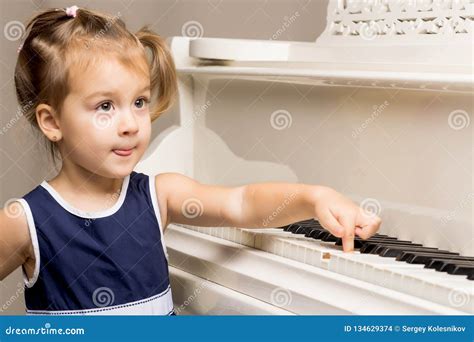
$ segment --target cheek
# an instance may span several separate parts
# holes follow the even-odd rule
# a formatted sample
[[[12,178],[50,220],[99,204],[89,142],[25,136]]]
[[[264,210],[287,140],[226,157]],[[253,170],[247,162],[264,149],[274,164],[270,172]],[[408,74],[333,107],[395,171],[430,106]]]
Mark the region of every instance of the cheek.
[[[106,137],[112,133],[113,129],[113,125],[107,122],[107,120],[103,119],[99,116],[96,118],[84,116],[64,125],[63,129],[65,137],[65,141],[70,148],[80,146],[83,150],[87,148],[94,149],[96,153],[100,151],[100,147],[106,145],[108,141]]]
[[[117,114],[113,113],[112,114],[100,112],[96,112],[91,115],[87,118],[86,123],[85,123],[90,129],[100,133],[114,130],[116,128],[119,119]]]
[[[144,132],[143,137],[144,143],[145,141],[147,146],[150,140],[151,132],[151,124],[149,123],[144,127]]]
[[[143,145],[148,145],[149,141],[150,141],[151,131],[151,121],[149,117],[150,116],[146,117],[145,117],[140,120],[140,134],[141,138],[140,139]]]

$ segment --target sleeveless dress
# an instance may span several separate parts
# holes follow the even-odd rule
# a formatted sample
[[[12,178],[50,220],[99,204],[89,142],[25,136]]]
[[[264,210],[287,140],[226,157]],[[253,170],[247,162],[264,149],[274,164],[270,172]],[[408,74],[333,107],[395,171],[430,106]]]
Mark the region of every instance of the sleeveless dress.
[[[155,178],[141,173],[133,172],[124,178],[120,194],[110,198],[111,207],[106,210],[97,212],[86,212],[75,208],[64,200],[48,182],[44,181],[18,201],[25,211],[36,260],[33,277],[29,280],[24,269],[26,313],[48,315],[174,315],[172,295],[170,286],[167,255],[163,234],[161,219],[155,188]]]

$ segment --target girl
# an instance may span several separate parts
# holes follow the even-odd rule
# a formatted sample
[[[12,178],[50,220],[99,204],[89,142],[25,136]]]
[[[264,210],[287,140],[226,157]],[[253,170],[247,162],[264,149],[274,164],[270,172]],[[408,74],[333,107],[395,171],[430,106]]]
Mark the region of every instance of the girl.
[[[26,288],[25,294],[27,314],[146,314],[169,315],[174,313],[163,233],[170,222],[204,226],[265,227],[264,221],[291,195],[292,199],[272,221],[274,227],[314,217],[335,236],[342,237],[345,251],[352,251],[354,234],[367,239],[377,231],[381,222],[378,217],[366,214],[354,203],[330,188],[311,184],[265,183],[231,187],[204,185],[181,174],[167,173],[150,176],[133,171],[148,146],[152,122],[171,105],[177,89],[177,80],[173,60],[165,43],[159,36],[144,28],[134,34],[127,30],[123,21],[118,18],[74,6],[66,9],[51,9],[37,15],[27,24],[24,42],[19,52],[15,73],[15,83],[18,100],[28,121],[43,134],[53,157],[61,159],[61,169],[57,176],[42,183],[22,198],[9,201],[0,213],[0,280],[4,278],[21,264]],[[190,198],[197,198],[204,208],[200,216],[188,215],[182,211],[183,203]]]

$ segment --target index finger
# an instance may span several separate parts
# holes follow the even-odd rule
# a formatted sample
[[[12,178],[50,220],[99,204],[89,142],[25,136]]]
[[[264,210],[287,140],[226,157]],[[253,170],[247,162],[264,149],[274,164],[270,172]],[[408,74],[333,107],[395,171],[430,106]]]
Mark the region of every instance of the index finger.
[[[343,225],[344,229],[344,234],[342,237],[343,251],[346,252],[353,252],[354,248],[355,222],[355,218],[348,216],[344,216],[346,217],[341,217],[341,224]]]

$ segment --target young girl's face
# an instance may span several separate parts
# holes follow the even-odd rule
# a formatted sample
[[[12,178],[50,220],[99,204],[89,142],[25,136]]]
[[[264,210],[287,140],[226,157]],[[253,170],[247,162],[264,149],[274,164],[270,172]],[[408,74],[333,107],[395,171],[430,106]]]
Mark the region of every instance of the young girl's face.
[[[59,119],[62,136],[59,147],[63,160],[67,160],[93,173],[110,178],[120,178],[130,174],[146,150],[150,139],[151,123],[149,112],[150,86],[149,73],[141,73],[134,69],[126,67],[115,58],[108,59],[104,58],[102,62],[89,67],[85,72],[79,68],[73,68],[69,74],[70,92],[64,102]],[[142,70],[148,70],[145,59],[136,63],[146,63]]]

